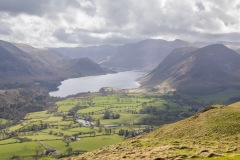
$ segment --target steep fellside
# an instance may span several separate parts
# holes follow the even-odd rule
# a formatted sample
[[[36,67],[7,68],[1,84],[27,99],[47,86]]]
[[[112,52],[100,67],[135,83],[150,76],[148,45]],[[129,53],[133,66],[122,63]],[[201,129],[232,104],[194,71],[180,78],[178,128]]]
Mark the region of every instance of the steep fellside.
[[[98,160],[105,159],[117,160],[124,159],[146,159],[161,160],[168,159],[172,160],[189,159],[207,159],[211,157],[215,157],[219,159],[239,159],[240,135],[240,103],[236,103],[226,107],[217,105],[212,106],[191,117],[175,123],[164,126],[148,134],[133,138],[119,144],[103,148],[71,159],[72,160],[87,160],[94,159]]]
[[[33,70],[32,70],[30,65],[24,62],[25,61],[18,56],[17,56],[11,53],[2,47],[0,45],[0,81],[7,81],[9,82],[14,81],[15,78],[18,77],[18,79],[25,79],[25,77],[31,77],[33,74]]]
[[[4,41],[0,41],[0,79],[1,85],[6,84],[18,82],[23,83],[37,81],[58,81],[66,78],[90,75],[105,74],[113,71],[103,68],[97,64],[90,60],[85,58],[81,59],[75,59],[73,60],[63,56],[55,51],[47,49],[40,49],[34,48],[30,46],[21,44],[13,44]]]
[[[177,49],[170,54],[161,64],[148,75],[141,79],[141,83],[145,86],[149,86],[157,88],[160,88],[164,86],[168,86],[182,92],[197,94],[206,94],[215,93],[226,89],[235,88],[240,88],[240,55],[234,51],[220,44],[216,44],[201,48],[194,51],[189,50]]]

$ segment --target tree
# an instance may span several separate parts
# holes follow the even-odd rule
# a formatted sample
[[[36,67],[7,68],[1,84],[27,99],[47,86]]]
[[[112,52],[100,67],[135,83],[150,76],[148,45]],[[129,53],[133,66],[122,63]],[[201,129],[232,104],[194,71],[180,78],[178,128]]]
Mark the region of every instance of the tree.
[[[66,150],[68,155],[70,155],[72,153],[73,149],[70,147],[68,147],[67,150]]]
[[[68,145],[69,147],[69,144],[71,140],[70,141],[70,136],[66,135],[64,135],[63,140],[63,142],[65,142],[67,147]]]
[[[113,114],[112,118],[115,119],[119,119],[120,118],[120,114]]]
[[[99,118],[96,122],[96,126],[99,127],[100,125],[101,124]]]
[[[101,133],[102,131],[102,127],[100,125],[99,128],[98,132]]]
[[[110,119],[111,116],[109,111],[105,111],[104,114],[103,119]]]
[[[73,137],[74,135],[74,140],[76,141],[78,137],[78,134],[74,134]]]

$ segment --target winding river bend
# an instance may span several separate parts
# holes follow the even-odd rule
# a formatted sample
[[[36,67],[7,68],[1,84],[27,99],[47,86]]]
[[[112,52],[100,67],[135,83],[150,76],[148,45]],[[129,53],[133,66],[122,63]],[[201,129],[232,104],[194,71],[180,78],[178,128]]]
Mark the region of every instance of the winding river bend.
[[[51,97],[52,96],[59,97],[65,97],[69,95],[76,94],[82,92],[86,92],[90,91],[91,92],[95,92],[99,91],[102,87],[114,87],[124,89],[138,88],[140,85],[136,80],[141,77],[145,74],[145,72],[131,71],[126,71],[124,72],[120,72],[112,74],[101,75],[95,76],[91,76],[76,78],[65,80],[61,82],[62,84],[58,87],[59,91],[50,92]]]

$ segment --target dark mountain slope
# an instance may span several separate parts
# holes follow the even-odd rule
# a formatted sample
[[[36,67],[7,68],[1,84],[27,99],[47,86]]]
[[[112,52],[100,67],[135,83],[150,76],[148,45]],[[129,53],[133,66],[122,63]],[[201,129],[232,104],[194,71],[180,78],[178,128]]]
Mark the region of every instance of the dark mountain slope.
[[[63,56],[55,51],[50,50],[46,49],[40,49],[34,48],[30,46],[21,44],[13,44],[4,41],[0,41],[0,77],[1,77],[0,81],[2,84],[19,82],[20,83],[30,82],[37,81],[59,81],[66,78],[75,77],[86,75],[107,74],[105,73],[112,72],[102,67],[90,60],[85,59],[81,59],[73,60]]]
[[[28,56],[32,57],[37,60],[42,62],[43,63],[47,65],[49,65],[59,62],[57,61],[66,60],[70,59],[57,52],[53,50],[49,49],[38,49],[31,46],[30,45],[15,43],[14,45],[23,51],[28,54]]]
[[[237,49],[236,51],[239,55],[240,53],[240,49]]]
[[[18,58],[18,56],[14,56],[14,54],[12,54],[8,51],[2,47],[0,45],[0,81],[10,81],[17,76],[20,78],[28,77],[32,76],[32,71],[31,66],[30,66],[24,62],[21,58]]]
[[[59,67],[60,69],[67,72],[72,73],[72,75],[76,77],[79,76],[85,76],[101,74],[112,73],[114,73],[114,71],[108,69],[103,67],[101,67],[97,64],[91,60],[87,58],[81,58],[79,59],[74,59],[62,61],[60,66],[59,64]]]
[[[143,86],[159,86],[164,85],[169,86],[183,92],[199,94],[213,93],[224,90],[224,89],[240,87],[240,55],[234,51],[220,44],[215,44],[209,46],[192,51],[190,50],[185,52],[185,51],[181,49],[177,49],[170,54],[161,64],[148,75],[141,79]]]

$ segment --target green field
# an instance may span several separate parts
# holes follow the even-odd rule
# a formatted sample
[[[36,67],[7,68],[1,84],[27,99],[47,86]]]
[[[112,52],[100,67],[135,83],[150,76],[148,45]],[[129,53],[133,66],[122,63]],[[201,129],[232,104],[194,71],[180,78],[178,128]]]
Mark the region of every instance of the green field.
[[[31,156],[36,155],[36,150],[43,150],[42,146],[39,143],[35,142],[27,142],[23,143],[17,143],[4,145],[0,145],[0,151],[1,159],[3,160],[8,159],[14,156],[23,156],[23,157],[27,156],[27,157]]]
[[[200,102],[204,101],[204,105],[213,101],[217,101],[218,98],[225,102],[230,98],[226,98],[222,92],[219,97],[213,96],[203,97],[199,96],[194,98],[191,97],[194,101],[185,100],[191,96],[187,95],[180,95],[145,94],[108,94],[104,95],[98,94],[82,97],[66,99],[61,101],[56,102],[54,106],[50,109],[45,111],[29,113],[16,125],[1,130],[0,135],[0,157],[3,159],[8,159],[14,156],[27,157],[40,156],[45,157],[45,149],[42,145],[43,143],[45,147],[55,149],[56,151],[47,157],[58,157],[64,155],[76,154],[82,152],[90,151],[109,145],[123,141],[127,137],[132,136],[135,131],[140,131],[147,132],[160,125],[163,124],[179,120],[192,114],[197,111],[193,106],[198,106]],[[94,126],[85,126],[77,122],[80,119],[85,119],[94,123]],[[0,119],[1,124],[6,123],[9,121],[8,120]],[[237,96],[237,92],[232,92],[231,96]],[[108,118],[106,118],[106,114],[108,114]],[[13,147],[15,151],[11,151]],[[119,117],[113,117],[117,115]],[[110,125],[111,127],[104,125]]]

